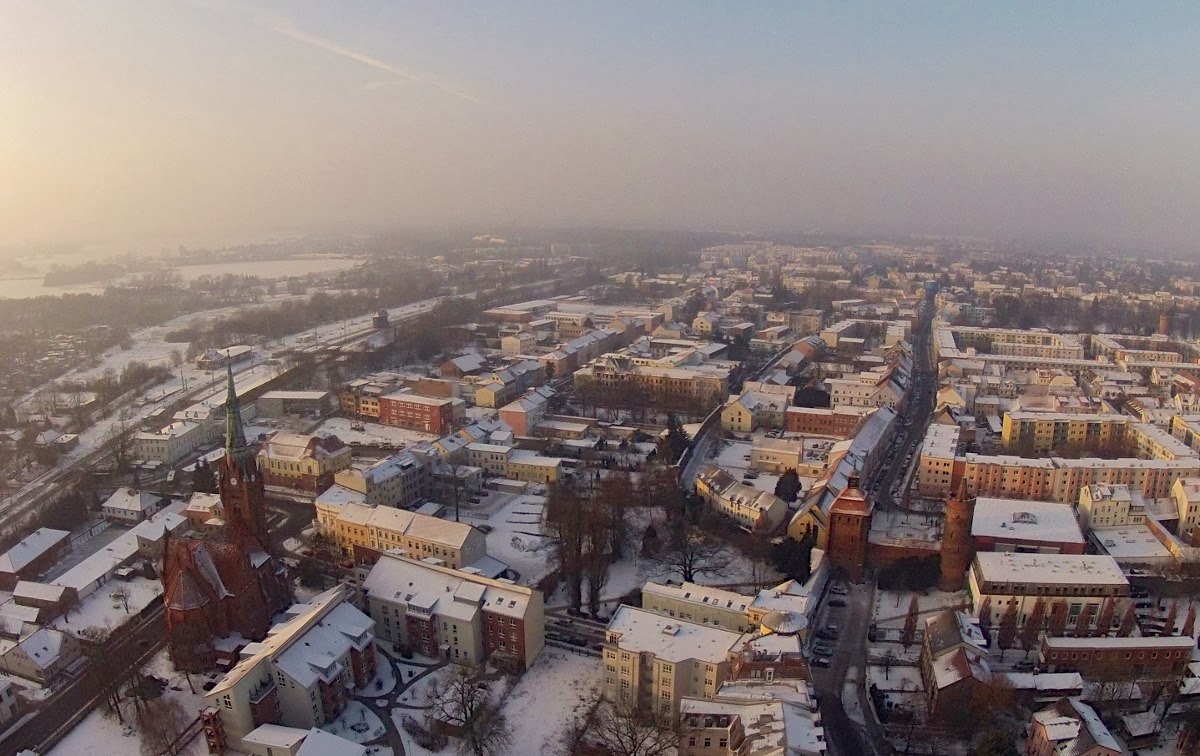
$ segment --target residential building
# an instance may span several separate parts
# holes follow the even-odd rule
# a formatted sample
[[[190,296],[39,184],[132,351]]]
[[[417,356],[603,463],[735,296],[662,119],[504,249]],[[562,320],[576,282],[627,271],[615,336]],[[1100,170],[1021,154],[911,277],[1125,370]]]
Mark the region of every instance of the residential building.
[[[432,475],[424,457],[406,449],[370,465],[359,466],[353,463],[349,466],[334,473],[333,483],[364,494],[364,503],[371,506],[407,507],[432,494]]]
[[[809,434],[846,438],[853,436],[865,419],[874,410],[866,407],[852,407],[840,406],[832,408],[800,407],[788,407],[785,411],[785,430],[790,433]]]
[[[119,523],[132,524],[144,520],[168,504],[171,500],[151,492],[132,488],[120,488],[101,504],[101,512],[104,517]]]
[[[407,390],[401,390],[381,396],[379,400],[379,422],[383,424],[441,435],[449,432],[454,424],[456,407],[462,404],[461,400],[446,398],[434,398],[417,395]]]
[[[743,756],[777,754],[781,756],[820,756],[828,751],[814,696],[797,692],[804,689],[790,686],[759,687],[726,684],[714,700],[686,697],[679,702],[684,733],[678,746],[679,756]]]
[[[922,442],[916,479],[916,488],[918,496],[934,498],[944,498],[950,496],[955,459],[958,449],[961,432],[957,425],[944,425],[935,423],[930,425]]]
[[[604,672],[602,686],[604,696],[620,705],[636,706],[666,719],[678,714],[680,701],[685,697],[711,699],[730,676],[732,662],[741,646],[742,634],[719,628],[672,618],[622,604],[614,614],[607,627],[603,653]]]
[[[344,555],[353,557],[357,563],[374,563],[381,553],[394,550],[417,559],[433,557],[455,569],[477,565],[487,557],[485,535],[470,524],[446,520],[388,506],[371,506],[365,503],[365,495],[336,484],[315,499],[316,521],[320,529],[335,540]]]
[[[1079,699],[1064,697],[1057,702],[1034,713],[1030,721],[1025,749],[1025,756],[1059,756],[1063,754],[1077,754],[1081,756],[1120,756],[1126,752],[1104,724],[1094,709]]]
[[[920,659],[920,672],[930,714],[936,716],[957,710],[970,709],[976,688],[991,681],[991,671],[987,661],[987,641],[976,622],[968,615],[952,609],[947,609],[925,618]]]
[[[794,387],[785,385],[777,387],[760,386],[759,390],[745,390],[739,395],[730,398],[721,413],[721,425],[724,430],[745,433],[761,428],[782,429],[785,424],[785,417],[795,391]]]
[[[222,740],[235,749],[245,748],[242,739],[264,723],[304,729],[323,726],[338,717],[345,708],[349,691],[364,689],[376,676],[377,654],[372,620],[352,605],[345,588],[338,586],[315,597],[309,602],[292,606],[287,612],[288,618],[275,626],[263,640],[245,647],[238,663],[204,696],[206,703],[220,713],[214,722],[204,722],[206,730],[222,729]]]
[[[765,532],[772,532],[781,525],[787,515],[787,504],[770,492],[761,490],[738,481],[722,468],[710,464],[701,468],[695,480],[696,493],[711,506],[734,519],[742,526]]]
[[[740,633],[746,633],[758,627],[749,620],[748,610],[755,597],[742,595],[731,591],[685,582],[679,585],[648,582],[642,587],[642,608],[655,613],[704,625],[709,625]]]
[[[258,464],[265,486],[278,492],[296,494],[311,497],[333,484],[335,473],[350,466],[352,449],[335,436],[300,435],[291,433],[280,432],[273,435],[263,446],[258,455]]]
[[[11,591],[20,580],[35,580],[44,572],[62,559],[70,548],[70,532],[48,528],[38,528],[0,556],[0,590]]]
[[[488,660],[518,670],[526,669],[536,659],[544,644],[544,608],[542,592],[503,580],[452,569],[431,559],[415,560],[393,553],[383,553],[363,583],[363,594],[380,638],[399,647],[464,664],[478,664]]]
[[[79,642],[73,635],[55,629],[24,624],[18,640],[0,639],[0,671],[34,681],[44,687],[49,687],[81,659],[82,651]]]
[[[657,367],[637,364],[628,356],[617,353],[610,353],[583,366],[574,373],[575,389],[585,392],[608,391],[618,395],[643,397],[651,406],[690,408],[705,410],[717,405],[727,397],[730,369],[722,364],[708,363],[686,367]]]
[[[556,393],[549,387],[538,387],[528,392],[521,397],[501,407],[499,411],[499,419],[510,427],[515,436],[532,436],[537,425],[544,420],[550,409],[550,401]]]
[[[144,431],[134,434],[131,449],[132,456],[136,459],[148,462],[159,462],[166,465],[173,465],[211,441],[211,434],[205,424],[184,420],[177,420],[157,431]]]

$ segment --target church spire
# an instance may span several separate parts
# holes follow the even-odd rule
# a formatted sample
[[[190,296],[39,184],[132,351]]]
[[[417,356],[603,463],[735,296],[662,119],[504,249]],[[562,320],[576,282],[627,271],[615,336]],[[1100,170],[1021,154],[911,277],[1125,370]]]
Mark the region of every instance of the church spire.
[[[227,369],[226,429],[226,455],[235,458],[239,461],[246,456],[247,444],[240,409],[240,403],[236,392],[231,364]]]

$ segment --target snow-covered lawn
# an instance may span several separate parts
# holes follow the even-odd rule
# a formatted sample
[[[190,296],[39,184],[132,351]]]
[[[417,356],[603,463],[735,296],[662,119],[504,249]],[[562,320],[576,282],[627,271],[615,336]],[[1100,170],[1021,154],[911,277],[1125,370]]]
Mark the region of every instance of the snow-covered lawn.
[[[361,695],[376,696],[385,696],[394,690],[396,683],[395,673],[387,657],[377,650],[376,655],[376,674],[375,679],[371,681],[364,687],[356,692]]]
[[[917,596],[920,620],[938,610],[953,607],[963,607],[967,605],[968,599],[967,591],[944,593],[934,588],[925,593],[877,590],[874,603],[872,621],[880,627],[903,628],[912,597]]]
[[[72,756],[83,753],[108,754],[138,753],[140,749],[140,741],[136,729],[136,716],[131,702],[126,702],[122,709],[127,723],[133,723],[129,728],[121,724],[116,715],[108,712],[103,704],[81,721],[50,753],[56,756]],[[190,718],[199,712],[204,706],[201,686],[204,680],[199,676],[193,676],[191,682],[197,693],[192,693],[185,676],[175,670],[164,650],[152,658],[143,668],[143,672],[166,682],[162,697],[178,700],[185,714]],[[198,735],[180,752],[185,756],[201,756],[208,753],[203,737]]]
[[[558,739],[577,721],[581,721],[598,695],[600,680],[600,660],[548,648],[543,650],[533,665],[518,682],[504,703],[504,712],[512,731],[512,745],[508,752],[513,756],[564,753]]]
[[[893,665],[887,668],[880,666],[872,666],[867,668],[867,681],[868,687],[873,684],[883,691],[918,691],[923,690],[923,685],[918,667]]]
[[[513,496],[490,516],[485,516],[480,512],[462,512],[463,519],[476,526],[485,525],[492,529],[486,537],[488,555],[505,563],[520,573],[519,583],[523,585],[534,585],[550,571],[551,542],[542,535],[541,517],[545,501],[544,497],[532,495]],[[505,495],[492,493],[489,498]]]
[[[360,702],[352,700],[347,703],[345,709],[338,718],[322,727],[323,730],[356,743],[363,743],[384,736],[386,731],[382,720],[373,712]]]
[[[398,702],[412,706],[425,707],[429,706],[429,692],[441,681],[447,679],[454,674],[454,665],[446,665],[423,678],[402,693]]]
[[[111,580],[82,600],[80,604],[67,615],[54,620],[53,627],[77,635],[86,629],[95,628],[104,630],[102,638],[129,621],[163,592],[162,582],[139,575],[128,581]],[[128,590],[128,611],[123,602],[111,594],[119,589]]]

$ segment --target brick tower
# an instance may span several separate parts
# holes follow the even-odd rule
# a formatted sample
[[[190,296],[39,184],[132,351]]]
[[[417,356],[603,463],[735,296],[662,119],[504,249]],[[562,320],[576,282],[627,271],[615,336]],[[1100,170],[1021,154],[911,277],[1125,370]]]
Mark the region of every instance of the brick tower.
[[[970,536],[974,505],[974,499],[967,496],[964,482],[955,494],[950,497],[946,504],[942,542],[941,547],[939,589],[945,592],[952,592],[960,590],[964,587],[966,574],[972,559],[972,552]]]
[[[235,390],[232,368],[228,370],[226,411],[226,451],[219,470],[219,492],[223,507],[225,520],[232,527],[245,527],[269,553],[273,551],[266,520],[264,501],[264,485],[256,459],[246,441],[240,410],[240,403]]]

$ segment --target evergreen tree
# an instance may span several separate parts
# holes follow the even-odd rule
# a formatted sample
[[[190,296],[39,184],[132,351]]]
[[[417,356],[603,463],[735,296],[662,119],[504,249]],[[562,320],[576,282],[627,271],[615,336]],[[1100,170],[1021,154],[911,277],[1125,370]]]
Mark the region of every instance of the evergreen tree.
[[[997,643],[1001,650],[1001,659],[1003,659],[1004,652],[1012,648],[1017,638],[1018,626],[1018,615],[1016,603],[1009,603],[1004,613],[1001,618],[999,626]]]
[[[801,488],[801,483],[797,471],[793,469],[788,469],[779,477],[774,490],[775,495],[788,504],[794,503],[798,498]]]
[[[917,626],[919,611],[919,605],[918,598],[914,595],[911,599],[906,616],[900,639],[904,648],[907,649],[914,643]]]
[[[1046,609],[1045,602],[1042,597],[1038,597],[1020,632],[1019,642],[1022,649],[1026,654],[1034,648],[1037,643],[1045,617]]]

